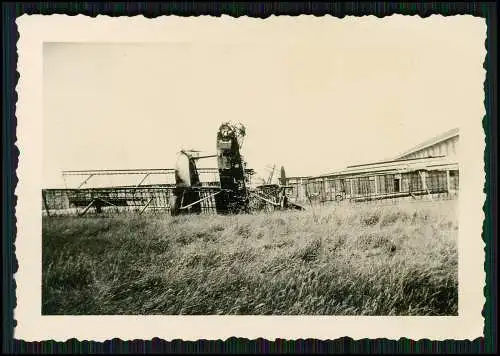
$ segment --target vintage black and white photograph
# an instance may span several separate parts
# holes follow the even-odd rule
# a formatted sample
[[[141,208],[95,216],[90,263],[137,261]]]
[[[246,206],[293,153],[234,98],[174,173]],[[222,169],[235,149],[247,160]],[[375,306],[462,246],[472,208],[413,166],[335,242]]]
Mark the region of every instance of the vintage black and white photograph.
[[[482,211],[464,212],[462,199],[481,198],[482,186],[464,192],[463,182],[482,182],[484,93],[485,25],[480,19],[394,16],[385,18],[313,18],[273,20],[228,20],[227,32],[238,30],[232,38],[222,30],[223,19],[212,19],[206,32],[198,34],[195,20],[186,20],[186,31],[175,40],[140,40],[132,35],[128,40],[49,40],[42,43],[41,122],[39,213],[41,221],[41,316],[117,315],[364,316],[460,316],[462,282],[460,242],[465,238],[480,245],[481,234],[462,236],[463,221],[476,219],[479,227]]]

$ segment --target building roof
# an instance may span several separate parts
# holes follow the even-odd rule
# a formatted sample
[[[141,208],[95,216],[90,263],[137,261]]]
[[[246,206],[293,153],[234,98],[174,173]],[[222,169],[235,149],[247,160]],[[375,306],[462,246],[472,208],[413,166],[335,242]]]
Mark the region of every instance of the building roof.
[[[403,153],[394,158],[382,161],[347,166],[345,169],[320,175],[310,176],[287,177],[287,179],[304,179],[308,180],[318,178],[323,178],[335,176],[358,175],[378,173],[401,172],[405,172],[423,169],[426,170],[452,169],[458,169],[458,163],[456,160],[446,156],[440,156],[417,158],[405,158],[405,156],[459,135],[459,128],[454,128],[422,143]]]
[[[395,157],[396,160],[404,157],[411,154],[419,151],[428,147],[432,146],[449,139],[453,137],[459,136],[459,131],[458,127],[450,130],[423,142],[404,152]]]
[[[445,156],[440,156],[436,157],[403,159],[389,161],[377,162],[360,165],[350,166],[343,170],[309,178],[311,179],[335,176],[352,175],[357,175],[369,173],[396,172],[401,172],[419,170],[419,169],[430,170],[439,169],[445,167],[457,167],[458,165],[457,161],[451,160]]]

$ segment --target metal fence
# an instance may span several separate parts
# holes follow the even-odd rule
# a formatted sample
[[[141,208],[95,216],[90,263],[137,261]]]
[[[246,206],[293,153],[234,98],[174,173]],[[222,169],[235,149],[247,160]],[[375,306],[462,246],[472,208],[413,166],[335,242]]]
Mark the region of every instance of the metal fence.
[[[458,196],[459,184],[459,177],[458,170],[446,171],[434,170],[436,171],[416,171],[405,173],[381,173],[351,176],[337,176],[308,178],[300,181],[296,180],[290,184],[293,188],[291,195],[292,199],[299,201],[306,201],[311,199],[321,201],[338,201],[363,202],[368,201],[391,200],[395,202],[402,200],[427,199],[452,199]]]
[[[69,215],[80,216],[89,214],[118,213],[130,211],[142,214],[146,212],[170,212],[170,197],[173,187],[171,186],[152,186],[150,187],[127,187],[105,188],[69,189],[46,189],[42,190],[43,209],[42,213],[46,216],[54,216]],[[201,205],[202,213],[209,214],[215,213],[215,201],[212,195],[218,189],[214,187],[213,191],[209,188],[200,192]]]
[[[405,173],[383,172],[352,176],[327,176],[289,179],[286,184],[292,187],[287,193],[289,201],[303,206],[312,201],[320,203],[329,202],[343,203],[374,202],[394,203],[404,200],[438,200],[453,199],[458,196],[459,184],[459,170],[434,170],[432,171],[414,171]],[[157,184],[114,187],[83,188],[63,189],[46,189],[42,190],[43,209],[42,213],[47,216],[70,215],[79,216],[93,214],[119,213],[128,211],[140,214],[148,212],[170,212],[170,197],[175,184]],[[207,169],[208,178],[201,184],[205,187],[200,193],[202,214],[216,214],[215,199],[212,195],[220,189],[220,184],[213,180],[213,171]],[[265,195],[267,191],[264,189],[258,192]]]

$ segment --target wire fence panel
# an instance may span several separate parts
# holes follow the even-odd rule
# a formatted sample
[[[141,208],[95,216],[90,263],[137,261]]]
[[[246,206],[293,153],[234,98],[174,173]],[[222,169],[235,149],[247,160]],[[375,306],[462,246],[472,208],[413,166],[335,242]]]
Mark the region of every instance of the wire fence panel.
[[[329,202],[343,203],[348,202],[395,203],[406,200],[441,200],[457,198],[459,190],[459,169],[447,170],[419,170],[399,173],[395,172],[374,172],[352,176],[295,177],[286,179],[286,184],[290,189],[285,192],[290,202],[303,205],[312,201],[320,203]],[[175,184],[155,184],[130,186],[59,189],[42,189],[42,199],[43,215],[51,216],[64,215],[73,215],[77,216],[97,214],[114,214],[126,212],[142,213],[170,212],[170,202]],[[203,171],[204,181],[198,192],[202,214],[217,214],[215,193],[220,191],[220,184],[214,178],[217,171],[208,169]],[[264,198],[275,195],[274,186],[258,190]]]
[[[318,177],[289,181],[288,184],[292,187],[290,197],[294,201],[301,202],[312,200],[321,202],[336,201],[367,202],[385,200],[396,202],[403,200],[413,200],[428,199],[432,200],[447,199],[452,199],[458,196],[459,184],[459,170],[435,170],[431,171],[421,170],[402,173],[377,173],[355,176],[342,176]]]
[[[138,187],[134,188],[130,187],[104,188],[72,189],[46,189],[42,190],[43,210],[43,215],[50,216],[99,214],[103,213],[114,214],[125,212],[135,212],[141,214],[147,212],[170,212],[170,198],[172,193],[173,187],[167,186],[156,186],[154,187]],[[215,214],[215,201],[213,194],[219,190],[216,186],[212,189],[206,188],[200,192],[200,199],[204,199],[200,202],[202,213]]]

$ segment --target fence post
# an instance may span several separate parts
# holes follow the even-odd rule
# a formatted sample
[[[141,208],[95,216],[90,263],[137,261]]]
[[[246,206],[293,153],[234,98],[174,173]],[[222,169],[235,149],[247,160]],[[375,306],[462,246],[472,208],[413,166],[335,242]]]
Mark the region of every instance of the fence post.
[[[50,217],[50,212],[47,202],[46,197],[46,193],[43,189],[42,192],[43,203],[48,216]]]
[[[448,196],[450,193],[450,171],[448,170],[446,170],[446,190]]]

